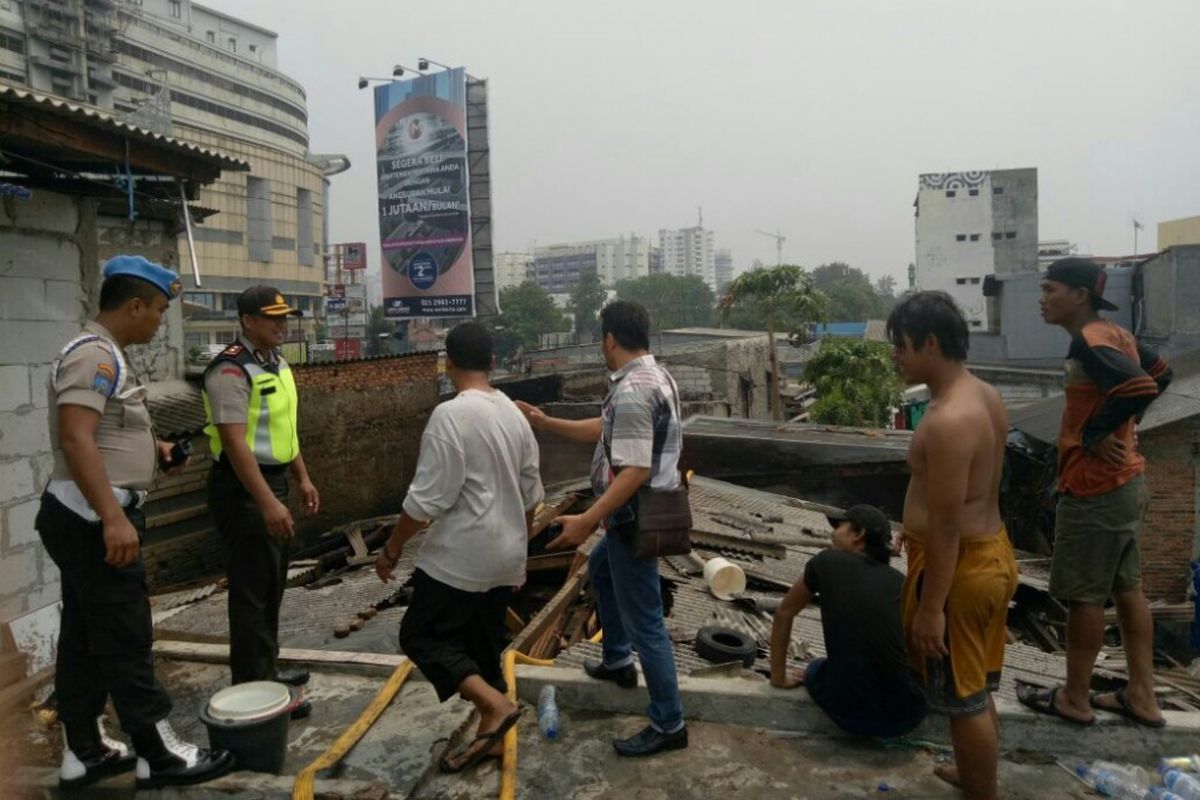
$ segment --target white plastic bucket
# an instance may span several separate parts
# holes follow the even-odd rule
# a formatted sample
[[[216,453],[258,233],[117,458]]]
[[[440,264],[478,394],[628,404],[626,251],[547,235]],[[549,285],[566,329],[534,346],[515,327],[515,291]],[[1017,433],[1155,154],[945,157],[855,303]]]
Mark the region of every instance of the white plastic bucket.
[[[241,723],[262,720],[273,716],[289,706],[292,698],[289,687],[285,684],[269,681],[254,681],[231,686],[214,694],[209,702],[207,710],[209,715],[216,720],[228,723]]]
[[[704,578],[712,594],[720,600],[730,600],[735,595],[744,591],[746,587],[746,578],[742,569],[737,565],[722,557],[716,557],[707,561],[704,567]]]

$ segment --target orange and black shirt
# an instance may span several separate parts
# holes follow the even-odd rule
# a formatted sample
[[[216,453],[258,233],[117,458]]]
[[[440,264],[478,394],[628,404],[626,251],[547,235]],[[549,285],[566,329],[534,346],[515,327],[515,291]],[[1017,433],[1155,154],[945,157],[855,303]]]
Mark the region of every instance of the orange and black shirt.
[[[1169,384],[1172,374],[1165,360],[1138,342],[1130,332],[1107,320],[1097,320],[1087,324],[1071,343],[1066,364],[1065,390],[1066,398],[1058,446],[1059,491],[1077,497],[1100,495],[1120,487],[1142,472],[1145,459],[1136,451],[1135,424],[1150,404]],[[1115,434],[1127,444],[1127,455],[1124,465],[1115,466],[1092,454],[1090,448],[1109,434]]]

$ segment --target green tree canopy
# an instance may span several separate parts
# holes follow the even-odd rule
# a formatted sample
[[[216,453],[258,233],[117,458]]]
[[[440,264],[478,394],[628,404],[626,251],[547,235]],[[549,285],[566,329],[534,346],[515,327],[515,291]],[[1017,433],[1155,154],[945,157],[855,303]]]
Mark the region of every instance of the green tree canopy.
[[[616,292],[619,299],[636,301],[646,307],[654,331],[685,327],[704,327],[712,324],[715,299],[712,289],[698,276],[680,277],[659,273],[635,279],[619,281],[616,285]]]
[[[813,421],[826,424],[866,427],[886,427],[890,409],[899,404],[903,385],[892,359],[891,350],[887,343],[827,337],[805,370],[805,379],[817,390],[818,399],[809,412]]]
[[[366,347],[368,355],[387,355],[393,353],[392,336],[396,324],[391,320],[386,319],[384,306],[372,306],[366,328]]]
[[[736,319],[740,323],[734,326],[754,330],[766,329],[771,334],[785,332],[795,336],[806,336],[809,324],[826,320],[829,298],[816,287],[812,278],[803,268],[793,265],[781,265],[776,267],[757,269],[744,273],[732,282],[721,300],[722,321],[728,325]]]
[[[567,331],[570,326],[568,318],[556,307],[552,298],[543,288],[533,281],[526,281],[520,285],[506,288],[501,291],[499,301],[502,314],[484,320],[493,332],[497,360],[503,363],[509,361],[519,348],[529,349],[537,348],[540,334]]]
[[[590,339],[599,333],[600,325],[598,315],[608,295],[595,270],[590,270],[582,275],[570,294],[569,307],[574,316],[574,330],[582,338]]]
[[[842,322],[854,322],[885,318],[894,304],[894,279],[887,276],[874,285],[866,273],[843,262],[830,262],[815,269],[812,274],[815,285],[829,297],[828,320]]]

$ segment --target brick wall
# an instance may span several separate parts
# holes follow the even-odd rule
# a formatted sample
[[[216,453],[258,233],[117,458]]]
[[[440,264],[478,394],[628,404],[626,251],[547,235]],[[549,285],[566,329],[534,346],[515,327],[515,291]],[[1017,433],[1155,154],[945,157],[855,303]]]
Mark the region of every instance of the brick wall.
[[[433,408],[437,405],[437,352],[333,363],[294,366],[300,401],[299,423],[301,448],[308,470],[321,496],[321,511],[318,517],[299,519],[300,547],[331,527],[357,519],[398,512],[417,461],[421,434]]]
[[[1193,418],[1154,430],[1140,436],[1139,446],[1147,460],[1146,475],[1151,501],[1141,536],[1142,566],[1144,587],[1148,598],[1177,602],[1185,600],[1189,578],[1189,567],[1198,533],[1197,504],[1197,455],[1200,444],[1200,420]]]

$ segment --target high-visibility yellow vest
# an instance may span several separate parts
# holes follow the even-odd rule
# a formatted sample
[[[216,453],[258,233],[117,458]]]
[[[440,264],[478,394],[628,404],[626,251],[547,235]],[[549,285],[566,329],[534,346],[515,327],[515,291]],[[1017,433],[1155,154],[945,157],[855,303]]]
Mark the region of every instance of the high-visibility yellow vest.
[[[300,453],[297,429],[298,394],[290,367],[285,364],[274,367],[260,364],[249,350],[239,343],[234,343],[217,356],[207,369],[220,368],[221,364],[236,364],[244,374],[251,387],[246,424],[246,443],[260,465],[284,465],[294,460]],[[203,394],[207,424],[204,429],[209,438],[213,459],[218,458],[223,450],[217,427],[213,420],[211,404],[206,389]]]

